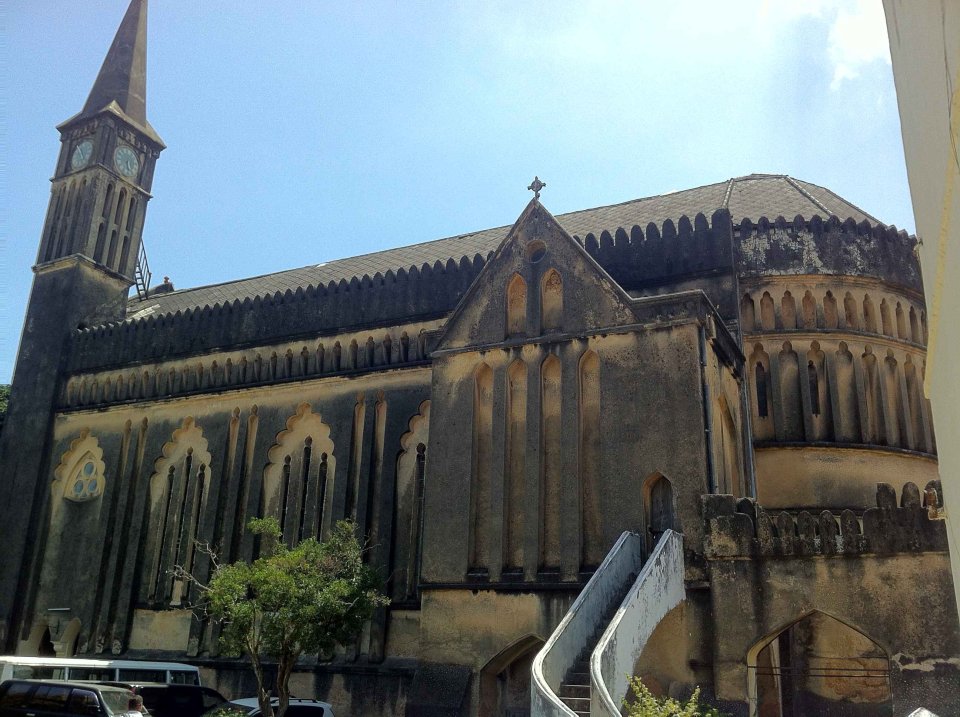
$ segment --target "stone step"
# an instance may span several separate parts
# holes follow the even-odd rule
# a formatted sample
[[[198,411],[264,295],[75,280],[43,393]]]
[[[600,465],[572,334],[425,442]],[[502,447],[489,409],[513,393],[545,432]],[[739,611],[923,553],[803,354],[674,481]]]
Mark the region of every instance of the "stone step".
[[[563,683],[563,684],[578,685],[585,685],[589,686],[590,682],[590,676],[588,671],[577,672],[575,671],[569,671]]]
[[[590,698],[581,698],[561,697],[562,702],[574,711],[589,714],[590,708]]]
[[[562,683],[558,695],[559,697],[588,698],[590,697],[590,684],[574,684]]]

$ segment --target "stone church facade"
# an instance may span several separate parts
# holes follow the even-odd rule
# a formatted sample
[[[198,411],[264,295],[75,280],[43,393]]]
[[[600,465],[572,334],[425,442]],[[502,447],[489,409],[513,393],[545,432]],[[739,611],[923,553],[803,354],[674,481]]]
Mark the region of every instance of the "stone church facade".
[[[146,0],[133,0],[82,112],[60,125],[61,145],[0,449],[2,518],[8,546],[0,575],[0,615],[7,652],[177,659],[201,665],[208,683],[235,695],[252,692],[248,670],[218,649],[216,628],[192,610],[198,595],[169,573],[175,564],[207,577],[211,567],[197,540],[215,546],[224,560],[254,559],[259,547],[243,527],[252,516],[277,515],[286,541],[324,535],[339,518],[354,519],[392,598],[348,649],[307,660],[293,679],[294,693],[322,697],[350,715],[526,715],[531,708],[531,666],[624,531],[636,533],[646,556],[672,531],[682,534],[683,601],[658,621],[632,667],[658,692],[683,694],[697,685],[732,714],[893,715],[923,704],[943,715],[960,713],[960,637],[943,525],[934,430],[923,390],[927,318],[914,239],[884,224],[825,188],[781,175],[752,175],[694,189],[553,217],[535,196],[513,225],[234,282],[179,291],[166,284],[132,295],[155,162],[165,146],[145,117]],[[575,695],[548,714],[589,713]],[[615,610],[628,583],[606,605]]]

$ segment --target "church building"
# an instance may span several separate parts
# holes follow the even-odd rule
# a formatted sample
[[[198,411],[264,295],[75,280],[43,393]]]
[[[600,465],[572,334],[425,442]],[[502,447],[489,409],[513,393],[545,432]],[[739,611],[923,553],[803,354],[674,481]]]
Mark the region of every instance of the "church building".
[[[244,527],[253,516],[277,516],[286,542],[325,536],[338,519],[353,519],[391,599],[349,647],[302,661],[291,683],[294,696],[322,698],[352,717],[617,715],[631,673],[660,695],[688,696],[694,688],[731,715],[757,717],[904,715],[922,705],[942,716],[960,714],[960,642],[930,407],[922,391],[928,326],[915,240],[821,186],[784,175],[754,174],[659,196],[553,216],[540,199],[541,181],[513,225],[196,289],[149,284],[141,245],[154,172],[165,145],[148,120],[145,97],[147,0],[132,0],[83,109],[59,126],[60,146],[0,447],[0,520],[6,545],[0,569],[0,638],[7,654],[169,659],[200,665],[204,682],[235,698],[255,691],[248,663],[220,652],[217,627],[196,610],[196,588],[173,577],[174,565],[208,578],[207,542],[226,561],[253,560],[259,547]]]

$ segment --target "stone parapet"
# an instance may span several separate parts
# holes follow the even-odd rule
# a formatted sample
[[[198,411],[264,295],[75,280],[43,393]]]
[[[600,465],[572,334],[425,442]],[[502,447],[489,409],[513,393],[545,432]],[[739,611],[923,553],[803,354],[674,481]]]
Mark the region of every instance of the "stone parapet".
[[[895,488],[885,483],[877,483],[877,507],[867,509],[860,517],[852,510],[844,510],[838,517],[826,510],[817,515],[808,512],[769,514],[752,499],[719,494],[704,495],[701,499],[705,530],[704,550],[708,560],[755,558],[764,559],[788,559],[815,556],[836,556],[879,555],[903,553],[942,552],[947,551],[947,537],[943,520],[942,495],[939,481],[930,481],[923,492],[913,483],[905,483],[898,506]]]
[[[922,292],[921,273],[916,252],[916,239],[896,227],[862,221],[858,224],[852,219],[842,220],[834,215],[825,220],[816,215],[808,220],[799,215],[790,222],[779,216],[774,221],[762,216],[756,223],[744,217],[735,228],[737,272],[740,276],[789,275],[809,274],[877,277],[889,283]]]
[[[150,314],[149,303],[139,314],[124,321],[80,329],[72,336],[69,370],[77,371],[199,354],[223,347],[255,346],[279,340],[321,336],[345,331],[388,326],[443,316],[453,309],[485,265],[486,259],[478,254],[472,259],[465,257],[418,267],[363,276],[322,285],[229,300],[172,314]]]

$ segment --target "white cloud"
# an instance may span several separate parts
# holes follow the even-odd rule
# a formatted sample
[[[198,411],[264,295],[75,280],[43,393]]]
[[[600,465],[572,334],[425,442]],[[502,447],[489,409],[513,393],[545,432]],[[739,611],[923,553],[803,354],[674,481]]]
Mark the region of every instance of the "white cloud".
[[[881,0],[764,0],[762,12],[766,19],[781,23],[794,21],[803,17],[814,18],[829,24],[827,51],[833,70],[831,89],[837,91],[845,80],[855,80],[866,66],[878,61],[890,62],[886,24]]]
[[[844,3],[837,11],[830,29],[828,50],[834,69],[834,74],[830,89],[837,90],[844,80],[851,80],[857,78],[862,68],[877,61],[883,61],[890,64],[889,47],[884,12],[880,0],[857,0],[853,3]]]

